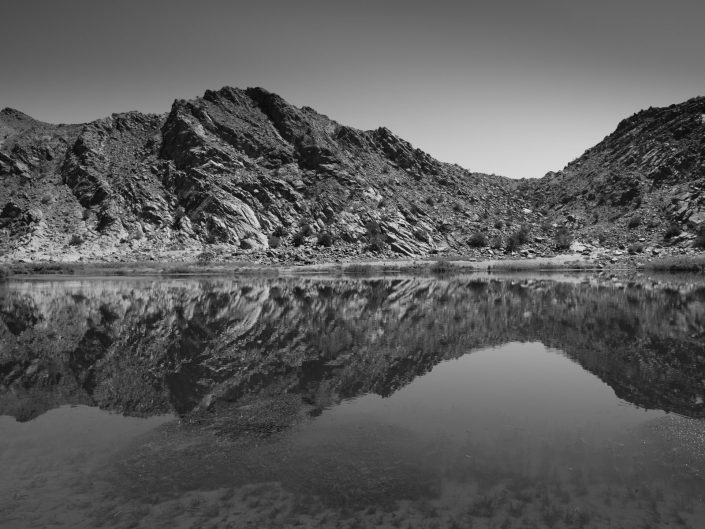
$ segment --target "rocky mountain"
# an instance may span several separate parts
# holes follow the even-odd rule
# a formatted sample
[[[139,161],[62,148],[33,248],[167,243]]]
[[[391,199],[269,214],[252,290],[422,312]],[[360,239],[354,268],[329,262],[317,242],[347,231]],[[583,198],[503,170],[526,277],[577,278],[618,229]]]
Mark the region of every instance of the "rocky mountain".
[[[523,199],[517,198],[508,179],[470,172],[455,165],[439,162],[382,127],[368,132],[341,125],[308,107],[296,108],[279,97],[260,88],[239,89],[227,88],[206,92],[202,98],[175,101],[168,115],[147,115],[133,111],[82,125],[52,125],[39,122],[11,108],[0,111],[0,251],[5,259],[44,260],[134,256],[167,258],[208,248],[227,256],[266,251],[289,259],[304,260],[321,253],[341,257],[366,253],[410,256],[467,248],[468,238],[478,230],[502,232],[501,219],[512,218],[524,223],[537,220]]]
[[[298,108],[262,88],[225,88],[195,99],[175,101],[168,115],[151,115],[129,112],[81,125],[50,125],[8,108],[0,111],[0,257],[1,261],[192,259],[199,254],[225,260],[250,256],[265,262],[307,262],[364,257],[422,256],[444,252],[488,257],[492,254],[550,255],[567,251],[591,253],[606,248],[659,253],[685,252],[705,244],[705,98],[695,98],[679,105],[642,111],[621,122],[615,131],[563,169],[537,180],[521,181],[473,172],[436,160],[383,127],[366,132],[342,125],[308,107]]]
[[[639,112],[619,123],[615,131],[560,171],[549,173],[538,181],[523,181],[519,188],[532,198],[533,205],[541,210],[550,221],[569,226],[575,236],[587,239],[600,239],[602,243],[636,242],[641,239],[651,243],[692,246],[699,233],[705,228],[705,97],[699,97],[665,108],[651,108]],[[701,238],[698,245],[705,246],[705,238]]]

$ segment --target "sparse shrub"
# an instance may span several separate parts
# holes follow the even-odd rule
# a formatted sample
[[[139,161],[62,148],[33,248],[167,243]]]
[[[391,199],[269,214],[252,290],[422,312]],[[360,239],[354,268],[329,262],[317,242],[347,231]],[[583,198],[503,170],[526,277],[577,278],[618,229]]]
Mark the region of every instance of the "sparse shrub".
[[[368,221],[365,225],[365,227],[367,232],[367,236],[377,235],[381,233],[381,228],[379,224],[375,219]]]
[[[272,233],[273,236],[281,238],[287,235],[287,231],[285,227],[282,225],[280,225],[275,227]]]
[[[634,215],[628,220],[627,224],[627,228],[630,229],[634,229],[640,225],[641,225],[642,221],[641,217],[638,215]]]
[[[268,237],[268,243],[270,248],[275,249],[279,247],[281,243],[281,239],[280,237],[275,235],[272,235]]]
[[[330,247],[333,245],[334,240],[332,235],[328,232],[321,232],[320,234],[319,232],[317,239],[317,243],[319,246]]]
[[[306,236],[303,230],[301,230],[294,234],[294,235],[292,239],[292,242],[294,246],[298,247],[304,244]]]
[[[347,266],[342,270],[347,275],[368,276],[372,274],[374,270],[373,266],[361,264],[352,264]]]
[[[701,226],[692,245],[696,248],[705,248],[705,226]]]
[[[470,237],[467,242],[469,246],[474,248],[487,247],[488,243],[487,239],[483,233],[479,232],[474,232]]]
[[[305,237],[313,233],[313,229],[311,225],[311,223],[305,221],[300,225],[300,229],[299,232]]]
[[[494,227],[496,229],[502,229],[503,226],[503,222],[500,220],[499,220],[495,222]]]
[[[446,260],[438,260],[432,265],[430,269],[431,273],[438,274],[445,274],[453,272],[457,270],[457,266],[450,262]]]
[[[200,264],[207,264],[213,261],[215,257],[215,254],[211,251],[207,250],[200,253],[196,256],[197,263]]]
[[[182,206],[178,206],[175,211],[174,214],[174,222],[175,224],[179,222],[185,215],[185,210]]]
[[[462,206],[460,203],[456,202],[453,206],[453,210],[458,213],[460,213],[463,211],[463,207]]]
[[[529,238],[529,230],[527,226],[521,226],[518,230],[511,234],[507,241],[506,247],[507,251],[512,252],[516,251],[520,246],[528,242]]]
[[[69,243],[69,245],[73,246],[77,246],[81,245],[84,241],[83,237],[81,235],[74,233],[71,237]]]
[[[705,256],[701,255],[692,255],[688,256],[684,255],[677,255],[660,258],[651,263],[646,263],[646,268],[653,270],[664,270],[676,272],[705,272]]]
[[[429,206],[434,206],[435,203],[432,197],[431,198],[430,196],[426,198],[425,201]]]
[[[665,240],[669,240],[681,234],[681,229],[679,225],[674,223],[671,223],[666,229],[664,233],[664,238]]]
[[[557,231],[555,238],[555,248],[558,250],[565,250],[569,249],[572,242],[572,238],[570,232],[566,228],[562,228]]]
[[[379,234],[369,235],[368,238],[368,250],[375,252],[383,252],[386,248],[386,242],[385,238],[382,234],[378,233]]]
[[[633,255],[638,253],[642,253],[644,249],[644,248],[643,244],[639,243],[633,243],[629,245],[627,249],[629,253]]]
[[[502,246],[502,239],[500,236],[496,236],[492,238],[490,242],[490,246],[491,248],[496,250],[501,248]]]

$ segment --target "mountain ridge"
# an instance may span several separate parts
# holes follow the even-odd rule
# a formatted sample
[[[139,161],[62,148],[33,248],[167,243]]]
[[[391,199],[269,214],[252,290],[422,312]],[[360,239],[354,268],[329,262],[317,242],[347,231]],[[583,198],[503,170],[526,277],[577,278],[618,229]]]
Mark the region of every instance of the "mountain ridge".
[[[526,255],[548,255],[568,250],[564,234],[596,246],[626,247],[621,227],[630,212],[641,208],[650,218],[630,238],[659,245],[665,221],[696,231],[705,219],[705,206],[699,197],[705,175],[705,122],[695,114],[705,112],[705,98],[694,98],[680,105],[642,111],[620,122],[615,131],[564,168],[536,180],[517,180],[479,173],[437,160],[383,127],[366,131],[343,125],[308,107],[297,108],[267,89],[224,87],[190,100],[176,99],[167,114],[124,112],[83,124],[55,125],[40,122],[12,108],[0,111],[0,177],[7,196],[0,198],[0,260],[8,261],[151,258],[173,259],[205,252],[223,258],[256,256],[271,260],[311,262],[318,259],[394,256],[410,257],[449,253],[483,256],[521,251]],[[655,208],[674,189],[692,195],[672,212]],[[682,249],[693,245],[696,233],[686,233],[674,242]],[[666,137],[673,138],[680,150],[670,157]],[[602,224],[586,217],[602,214]],[[653,223],[658,213],[664,221]]]

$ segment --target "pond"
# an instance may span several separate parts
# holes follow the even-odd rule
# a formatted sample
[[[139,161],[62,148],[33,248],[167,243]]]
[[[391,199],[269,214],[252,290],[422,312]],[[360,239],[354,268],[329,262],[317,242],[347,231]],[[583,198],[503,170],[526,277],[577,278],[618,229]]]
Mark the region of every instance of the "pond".
[[[13,280],[0,285],[0,526],[4,528],[66,527],[145,528],[316,527],[471,528],[705,527],[705,288],[659,288],[652,283],[600,285],[576,279],[465,276],[453,278],[392,277],[359,279],[334,277],[286,278],[68,278]]]

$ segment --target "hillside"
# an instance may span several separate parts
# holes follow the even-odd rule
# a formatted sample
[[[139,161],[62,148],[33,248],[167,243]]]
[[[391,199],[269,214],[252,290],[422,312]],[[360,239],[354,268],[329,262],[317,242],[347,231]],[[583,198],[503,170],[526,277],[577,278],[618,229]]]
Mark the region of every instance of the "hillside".
[[[354,255],[424,255],[450,250],[463,251],[471,234],[484,228],[487,236],[500,236],[508,229],[499,220],[536,221],[524,202],[512,194],[509,179],[470,172],[455,165],[441,163],[382,127],[368,132],[343,126],[307,107],[297,109],[278,96],[259,88],[241,89],[227,88],[206,92],[202,98],[175,101],[168,115],[147,115],[132,111],[82,125],[51,125],[37,121],[17,111],[5,108],[0,115],[0,176],[4,196],[0,196],[0,251],[6,260],[166,258],[207,250],[228,257],[268,252],[270,258],[309,262],[314,256],[347,257]]]
[[[456,254],[484,257],[500,255],[542,256],[576,251],[606,261],[626,253],[689,253],[705,245],[705,97],[668,107],[644,110],[621,122],[615,131],[563,169],[536,180],[517,180],[477,173],[436,160],[383,127],[368,132],[344,126],[308,107],[298,108],[262,88],[235,89],[227,87],[192,100],[176,100],[168,114],[154,115],[128,112],[80,125],[51,125],[6,107],[0,115],[0,261],[103,260],[253,259],[264,263]]]
[[[670,107],[645,109],[620,122],[615,131],[560,171],[549,173],[538,181],[523,181],[520,188],[551,221],[566,224],[576,236],[589,240],[598,239],[604,244],[634,243],[641,239],[648,244],[692,246],[699,231],[705,228],[705,97],[698,97]]]

